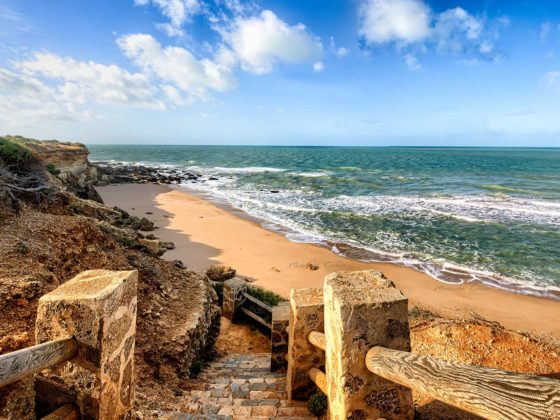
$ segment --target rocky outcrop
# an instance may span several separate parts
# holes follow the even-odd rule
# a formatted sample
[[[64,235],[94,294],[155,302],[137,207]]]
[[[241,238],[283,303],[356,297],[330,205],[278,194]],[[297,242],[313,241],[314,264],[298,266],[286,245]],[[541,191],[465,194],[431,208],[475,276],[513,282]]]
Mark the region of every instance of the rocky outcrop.
[[[86,146],[80,143],[61,142],[56,140],[46,141],[40,141],[24,138],[20,136],[8,136],[0,138],[1,140],[15,144],[23,148],[29,152],[35,160],[41,164],[46,172],[50,174],[53,184],[66,189],[79,196],[77,197],[103,202],[93,186],[93,184],[98,178],[98,172],[96,167],[92,166],[88,160],[89,151]]]

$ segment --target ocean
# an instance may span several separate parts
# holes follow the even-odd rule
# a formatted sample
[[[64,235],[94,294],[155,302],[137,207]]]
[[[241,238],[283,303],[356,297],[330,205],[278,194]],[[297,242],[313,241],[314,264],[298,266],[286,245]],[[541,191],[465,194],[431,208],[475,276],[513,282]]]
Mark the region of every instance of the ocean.
[[[261,220],[266,228],[282,231],[292,241],[319,243],[331,247],[333,251],[362,260],[392,262],[420,270],[445,283],[477,282],[521,293],[560,299],[560,149],[315,147],[221,146],[161,146],[89,145],[92,161],[140,163],[167,171],[172,168],[202,174],[202,181],[186,181],[182,186],[225,202]]]

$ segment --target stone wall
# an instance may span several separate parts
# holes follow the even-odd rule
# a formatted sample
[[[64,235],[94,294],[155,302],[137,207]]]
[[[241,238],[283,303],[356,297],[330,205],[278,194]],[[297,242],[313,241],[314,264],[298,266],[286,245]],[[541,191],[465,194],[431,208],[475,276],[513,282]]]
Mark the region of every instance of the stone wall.
[[[289,337],[288,331],[290,318],[290,306],[288,302],[284,302],[272,308],[271,349],[271,372],[284,371],[287,369],[287,360]]]

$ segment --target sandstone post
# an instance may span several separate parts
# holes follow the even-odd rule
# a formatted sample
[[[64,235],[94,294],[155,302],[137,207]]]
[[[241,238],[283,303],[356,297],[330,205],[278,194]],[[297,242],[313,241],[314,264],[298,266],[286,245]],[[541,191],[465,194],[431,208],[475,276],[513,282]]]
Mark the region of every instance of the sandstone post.
[[[382,273],[374,271],[359,271],[361,272],[333,273],[325,278],[324,294],[325,308],[326,368],[330,420],[391,418],[392,419],[412,419],[414,414],[411,391],[406,388],[371,373],[366,367],[365,358],[367,351],[374,346],[381,346],[392,349],[410,351],[410,341],[407,314],[407,299]]]
[[[79,407],[82,418],[120,419],[129,417],[134,397],[134,350],[136,326],[137,296],[137,271],[127,271],[91,270],[82,273],[41,298],[39,302],[36,325],[36,342],[40,343],[63,337],[74,337],[78,343],[78,356],[68,362],[50,369],[42,374],[45,381],[53,384],[75,397],[74,403]]]
[[[271,347],[271,371],[273,372],[285,370],[287,366],[288,340],[288,332],[290,317],[290,305],[288,302],[284,302],[272,308],[272,312]]]
[[[247,289],[247,282],[243,279],[236,277],[223,282],[223,293],[222,316],[223,316],[233,322],[236,310],[243,300],[241,293]]]
[[[312,331],[322,331],[324,327],[324,316],[323,291],[319,288],[308,288],[306,289],[292,289],[290,295],[290,311],[288,357],[287,382],[287,390],[289,399],[304,400],[308,399],[315,387],[308,374],[311,368],[322,368],[324,364],[324,352],[311,344],[308,340],[308,334]]]

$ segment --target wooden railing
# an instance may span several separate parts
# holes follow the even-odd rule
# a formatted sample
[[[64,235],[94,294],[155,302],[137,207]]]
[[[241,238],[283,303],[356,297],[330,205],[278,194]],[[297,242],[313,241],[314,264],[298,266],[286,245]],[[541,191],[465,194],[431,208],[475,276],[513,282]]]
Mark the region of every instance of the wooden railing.
[[[75,339],[71,338],[64,338],[51,341],[9,353],[0,355],[0,387],[10,384],[39,372],[45,369],[59,364],[69,360],[76,356],[78,347]]]
[[[527,375],[485,367],[469,365],[382,347],[373,347],[367,354],[365,362],[368,369],[375,374],[446,403],[482,417],[496,419],[560,419],[560,381],[550,378]]]
[[[327,395],[329,418],[333,420],[344,420],[350,417],[369,418],[395,418],[412,419],[414,415],[413,391],[425,395],[472,414],[491,419],[560,419],[560,379],[529,375],[461,363],[410,353],[410,331],[408,321],[408,303],[406,297],[378,272],[365,271],[352,273],[335,273],[326,277],[324,289],[292,289],[290,296],[290,341],[288,349],[287,388],[289,399],[306,400],[314,388],[313,384]]]
[[[272,324],[245,306],[244,305],[249,302],[261,308],[271,316],[272,312],[272,307],[268,305],[242,290],[241,295],[244,299],[244,301],[238,309],[242,313],[248,316],[263,325],[269,329],[272,329]]]
[[[312,382],[325,394],[327,394],[326,374],[318,368],[313,367],[308,371],[308,375]],[[326,347],[326,342],[324,333],[316,331],[311,331],[308,335],[307,340],[313,345],[321,350],[325,351]]]

